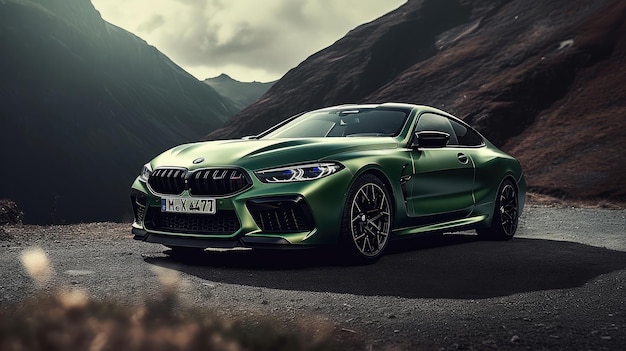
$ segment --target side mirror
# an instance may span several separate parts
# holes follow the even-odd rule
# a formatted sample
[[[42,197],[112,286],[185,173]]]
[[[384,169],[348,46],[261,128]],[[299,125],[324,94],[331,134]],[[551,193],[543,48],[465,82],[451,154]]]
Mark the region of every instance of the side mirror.
[[[442,148],[446,146],[450,138],[450,134],[444,132],[434,131],[421,131],[415,133],[414,140],[412,144],[412,148]]]

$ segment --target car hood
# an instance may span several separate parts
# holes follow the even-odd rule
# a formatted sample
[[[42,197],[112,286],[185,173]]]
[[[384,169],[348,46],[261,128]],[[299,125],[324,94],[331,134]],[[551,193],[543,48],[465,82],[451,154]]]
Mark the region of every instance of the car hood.
[[[398,144],[393,137],[349,138],[322,138],[288,139],[248,140],[230,140],[201,142],[181,145],[173,148],[156,157],[151,163],[153,168],[170,166],[171,167],[183,167],[191,170],[206,167],[237,166],[252,170],[282,165],[315,161],[341,159],[340,155],[355,152],[371,150],[396,148]]]

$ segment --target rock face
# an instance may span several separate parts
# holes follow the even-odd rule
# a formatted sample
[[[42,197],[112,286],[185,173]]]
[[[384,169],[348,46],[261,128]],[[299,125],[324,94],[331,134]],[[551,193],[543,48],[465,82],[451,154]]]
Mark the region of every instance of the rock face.
[[[181,143],[201,139],[207,131],[215,129],[236,112],[235,108],[210,87],[188,74],[156,49],[134,35],[104,21],[88,0],[0,0],[0,141],[2,169],[0,173],[0,196],[15,200],[24,212],[26,223],[57,223],[82,221],[123,220],[131,211],[127,190],[144,163],[165,149]]]
[[[520,0],[502,1],[480,0],[410,0],[400,8],[372,22],[358,27],[331,46],[313,55],[289,72],[255,103],[244,110],[219,129],[209,134],[208,138],[228,138],[256,134],[273,124],[301,111],[342,103],[373,103],[394,101],[432,105],[449,111],[473,125],[496,144],[521,160],[531,190],[572,199],[606,198],[626,202],[626,189],[623,184],[626,137],[626,65],[626,3],[618,0]]]
[[[5,199],[0,199],[0,225],[13,224],[22,224],[22,219],[24,215],[15,202]]]

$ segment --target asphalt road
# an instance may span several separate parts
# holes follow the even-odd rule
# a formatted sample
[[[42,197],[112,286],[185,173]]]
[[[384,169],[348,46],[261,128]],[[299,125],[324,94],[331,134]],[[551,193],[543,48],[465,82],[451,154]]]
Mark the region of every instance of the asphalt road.
[[[132,241],[128,224],[98,223],[51,227],[21,226],[0,226],[0,307],[12,305],[33,293],[35,287],[18,260],[25,248],[39,246],[46,251],[57,275],[45,289],[55,285],[68,285],[87,289],[95,298],[114,298],[133,305],[160,294],[160,284],[154,272],[155,267],[164,267],[180,274],[183,283],[179,286],[182,303],[208,309],[217,309],[225,316],[271,316],[283,323],[305,323],[313,319],[332,325],[338,333],[361,341],[366,349],[384,349],[390,345],[403,349],[499,349],[622,350],[626,342],[626,210],[527,207],[516,238],[508,242],[482,242],[470,233],[449,234],[442,237],[425,237],[393,243],[387,254],[376,264],[364,266],[343,265],[325,251],[212,253],[200,256],[171,257],[164,246]]]

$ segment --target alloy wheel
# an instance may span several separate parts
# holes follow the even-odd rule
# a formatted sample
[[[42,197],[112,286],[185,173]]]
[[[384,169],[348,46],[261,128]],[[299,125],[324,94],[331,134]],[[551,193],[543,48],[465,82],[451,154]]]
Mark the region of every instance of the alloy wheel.
[[[356,192],[351,200],[350,209],[350,222],[351,234],[354,245],[361,255],[368,257],[375,257],[379,255],[386,246],[390,232],[390,204],[386,193],[380,185],[369,182],[362,185]]]
[[[516,231],[518,223],[518,201],[516,189],[511,184],[507,183],[502,189],[499,198],[499,207],[498,211],[500,215],[500,220],[503,231],[505,235],[510,236],[514,235]]]

